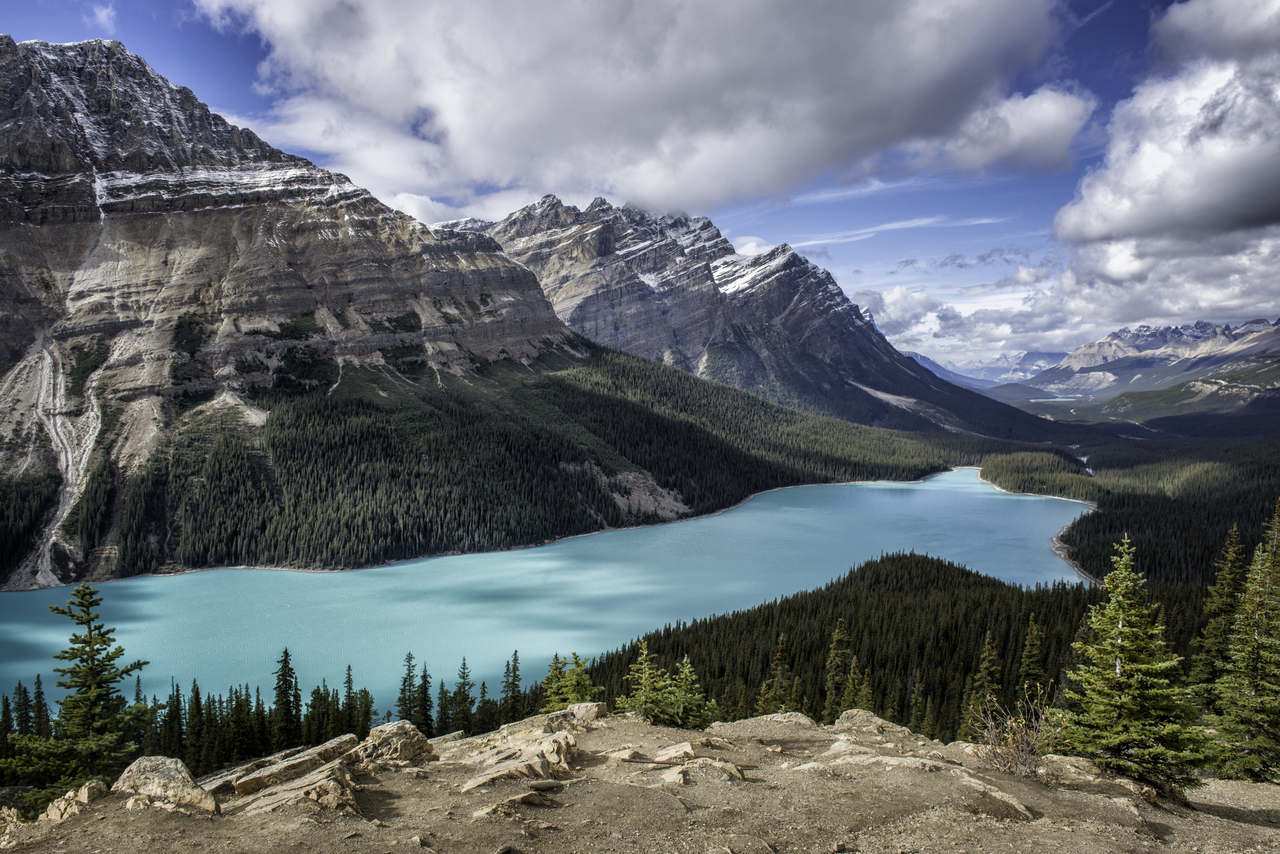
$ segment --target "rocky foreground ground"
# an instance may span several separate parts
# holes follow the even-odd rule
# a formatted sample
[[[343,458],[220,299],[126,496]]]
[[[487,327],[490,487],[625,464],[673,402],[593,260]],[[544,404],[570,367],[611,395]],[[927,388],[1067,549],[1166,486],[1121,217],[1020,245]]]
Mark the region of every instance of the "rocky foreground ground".
[[[591,704],[513,724],[496,733],[465,739],[425,739],[405,721],[379,727],[361,744],[351,735],[310,750],[282,754],[190,783],[180,763],[154,758],[143,759],[110,790],[92,785],[53,804],[40,822],[0,825],[0,847],[22,851],[107,852],[408,852],[507,854],[546,852],[947,852],[1280,852],[1280,786],[1216,780],[1192,793],[1189,805],[1163,800],[1127,780],[1104,776],[1084,760],[1049,758],[1042,780],[1015,777],[995,772],[971,745],[934,742],[861,711],[848,711],[835,726],[823,727],[794,712],[717,725],[704,732],[657,727],[633,716],[598,717],[604,708]]]

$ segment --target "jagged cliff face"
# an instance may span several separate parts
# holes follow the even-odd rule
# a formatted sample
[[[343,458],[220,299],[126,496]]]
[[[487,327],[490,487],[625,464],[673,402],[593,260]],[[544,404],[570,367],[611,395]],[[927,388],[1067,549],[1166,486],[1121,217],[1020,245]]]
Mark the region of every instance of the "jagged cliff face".
[[[507,258],[494,240],[472,232],[435,231],[385,206],[344,177],[282,152],[212,113],[187,89],[172,85],[115,41],[57,45],[0,38],[0,363],[2,369],[0,429],[9,441],[0,457],[0,473],[14,477],[50,464],[39,448],[52,440],[65,491],[42,555],[24,570],[42,584],[53,583],[47,550],[81,483],[105,413],[120,421],[110,452],[125,471],[138,467],[163,433],[175,397],[236,407],[253,419],[236,392],[275,383],[317,384],[334,371],[314,371],[315,364],[381,364],[383,348],[412,353],[438,371],[465,373],[475,359],[527,359],[568,336],[529,270]]]
[[[788,405],[878,426],[984,432],[1010,417],[1003,407],[939,379],[892,347],[827,272],[784,245],[754,257],[740,256],[706,217],[654,216],[630,207],[616,208],[601,198],[582,211],[550,196],[493,224],[471,221],[454,225],[493,235],[508,253],[534,271],[561,319],[576,331],[597,342],[645,358],[662,361]]]

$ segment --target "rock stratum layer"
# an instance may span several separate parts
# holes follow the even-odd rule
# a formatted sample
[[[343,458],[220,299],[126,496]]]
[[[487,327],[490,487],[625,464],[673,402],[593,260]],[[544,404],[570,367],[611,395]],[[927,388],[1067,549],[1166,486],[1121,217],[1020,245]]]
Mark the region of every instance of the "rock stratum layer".
[[[661,361],[785,405],[874,426],[1042,438],[1044,423],[942,380],[896,350],[848,298],[830,274],[784,244],[757,256],[740,256],[707,217],[655,216],[629,206],[618,208],[599,198],[583,211],[548,196],[494,224],[469,220],[450,224],[493,236],[511,256],[533,269],[560,318],[575,331],[596,342],[647,359]]]
[[[0,38],[0,347],[3,448],[0,471],[16,478],[56,466],[63,479],[57,509],[33,553],[8,586],[44,586],[61,582],[58,553],[74,556],[75,546],[57,533],[85,483],[86,465],[106,416],[114,424],[109,454],[122,471],[136,470],[161,440],[175,400],[220,401],[251,420],[266,415],[244,407],[238,391],[283,383],[309,387],[329,381],[312,369],[317,360],[382,364],[381,350],[392,347],[441,372],[464,373],[478,360],[530,358],[570,337],[527,268],[510,260],[492,238],[469,232],[435,231],[384,205],[344,177],[282,152],[212,113],[188,89],[172,85],[116,41],[57,45]]]

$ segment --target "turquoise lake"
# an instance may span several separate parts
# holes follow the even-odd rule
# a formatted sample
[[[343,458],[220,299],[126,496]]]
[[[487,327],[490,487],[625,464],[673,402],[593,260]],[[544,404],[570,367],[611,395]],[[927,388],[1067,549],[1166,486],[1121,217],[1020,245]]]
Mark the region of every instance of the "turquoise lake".
[[[305,697],[322,678],[339,687],[349,663],[358,686],[369,687],[384,711],[395,697],[406,651],[451,683],[464,655],[475,677],[496,693],[506,659],[518,648],[526,684],[543,675],[553,652],[596,655],[669,623],[747,608],[780,596],[823,585],[860,563],[885,553],[912,550],[952,560],[979,572],[1023,585],[1080,579],[1051,549],[1053,536],[1088,509],[1066,500],[1004,493],[979,480],[977,469],[960,469],[918,482],[807,486],[766,493],[720,515],[647,528],[612,531],[518,551],[414,560],[360,571],[325,573],[224,569],[100,584],[103,617],[127,652],[125,660],[146,659],[142,684],[147,694],[167,695],[172,677],[187,691],[194,677],[205,692],[225,693],[230,683],[258,685],[270,696],[276,659],[289,647]],[[66,603],[70,587],[0,595],[0,691],[9,694],[19,678],[29,687],[39,672],[50,697],[56,696],[53,653],[65,647],[72,623],[49,612],[48,605]]]

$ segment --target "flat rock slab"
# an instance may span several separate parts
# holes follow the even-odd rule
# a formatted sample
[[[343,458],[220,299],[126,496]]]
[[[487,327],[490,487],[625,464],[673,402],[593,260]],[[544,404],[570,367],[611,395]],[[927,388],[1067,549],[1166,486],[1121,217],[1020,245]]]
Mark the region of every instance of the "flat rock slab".
[[[241,797],[285,782],[300,778],[332,760],[349,752],[358,745],[359,741],[355,735],[347,734],[305,751],[278,763],[261,768],[234,782],[235,793]]]

